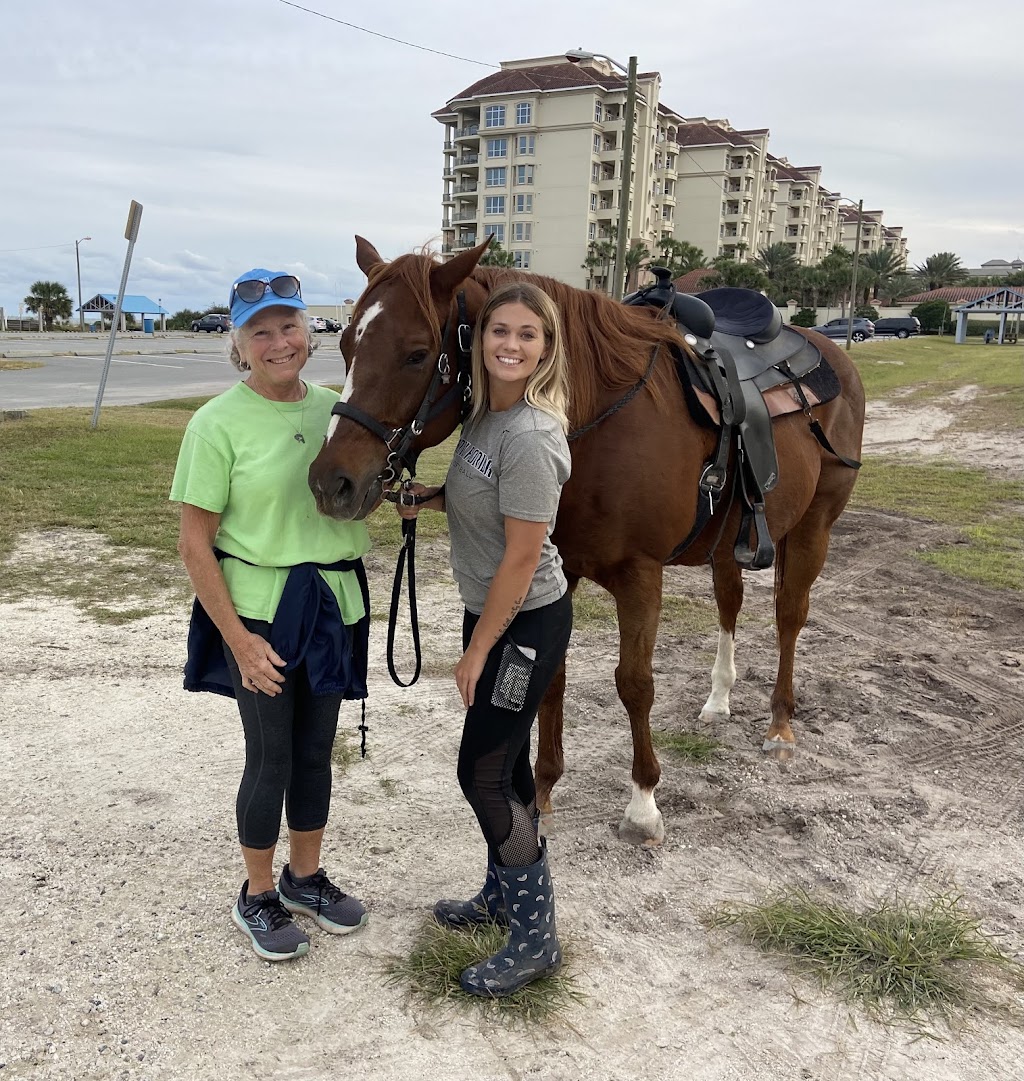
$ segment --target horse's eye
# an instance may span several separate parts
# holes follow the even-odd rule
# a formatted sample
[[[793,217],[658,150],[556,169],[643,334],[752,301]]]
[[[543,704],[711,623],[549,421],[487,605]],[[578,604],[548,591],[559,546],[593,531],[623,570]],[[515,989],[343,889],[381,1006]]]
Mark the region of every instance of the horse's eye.
[[[410,365],[422,365],[428,358],[428,353],[426,349],[414,351],[408,358],[406,362]]]

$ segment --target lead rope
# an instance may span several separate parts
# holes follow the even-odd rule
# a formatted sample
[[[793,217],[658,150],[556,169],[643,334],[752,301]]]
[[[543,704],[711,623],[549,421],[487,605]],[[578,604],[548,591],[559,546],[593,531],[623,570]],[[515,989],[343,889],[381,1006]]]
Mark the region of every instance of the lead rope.
[[[416,519],[402,519],[402,543],[397,560],[389,613],[387,644],[387,663],[390,676],[399,687],[407,688],[416,683],[421,671],[421,650],[415,588],[415,553]],[[408,682],[403,682],[395,669],[394,646],[404,570],[408,558],[408,586],[410,621],[415,661],[414,672]]]

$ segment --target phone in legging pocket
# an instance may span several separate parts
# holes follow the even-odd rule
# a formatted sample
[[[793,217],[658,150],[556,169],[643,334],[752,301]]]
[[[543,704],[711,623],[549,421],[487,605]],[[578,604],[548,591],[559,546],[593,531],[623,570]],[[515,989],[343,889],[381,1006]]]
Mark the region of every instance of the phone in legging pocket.
[[[533,647],[516,645],[511,639],[504,646],[498,672],[491,697],[491,704],[497,707],[517,711],[523,708],[535,664],[536,651]]]

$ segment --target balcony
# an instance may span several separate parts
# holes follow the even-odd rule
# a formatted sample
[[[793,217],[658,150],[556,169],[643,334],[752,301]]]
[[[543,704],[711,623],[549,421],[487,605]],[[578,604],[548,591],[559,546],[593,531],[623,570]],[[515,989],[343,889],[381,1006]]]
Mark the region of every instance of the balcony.
[[[455,196],[461,198],[470,194],[476,193],[478,186],[477,181],[467,181],[456,186],[452,189]]]
[[[443,191],[442,200],[443,205],[448,205],[454,203],[454,194],[449,190]]]
[[[453,181],[455,178],[455,173],[453,167],[449,164],[445,164],[443,172],[443,179],[446,181]]]
[[[455,165],[455,169],[471,168],[477,166],[479,162],[479,153],[466,153],[456,160]]]
[[[451,254],[453,251],[453,244],[442,244],[441,250],[442,254]]]
[[[477,214],[474,212],[460,212],[452,216],[450,220],[454,223],[469,221],[477,221]]]
[[[472,138],[478,139],[479,124],[471,124],[462,128],[456,129],[455,134],[456,141],[460,140]]]
[[[443,149],[445,153],[454,152],[456,148],[454,141],[445,141]]]
[[[473,234],[463,234],[457,238],[454,244],[454,250],[462,250],[474,247],[477,242],[477,236],[474,232]]]

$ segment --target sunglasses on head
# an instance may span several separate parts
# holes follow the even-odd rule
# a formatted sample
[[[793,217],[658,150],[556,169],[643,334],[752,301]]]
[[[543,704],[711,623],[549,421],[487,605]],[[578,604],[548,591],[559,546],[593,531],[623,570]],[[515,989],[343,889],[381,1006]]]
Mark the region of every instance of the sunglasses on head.
[[[297,296],[301,297],[301,286],[298,278],[292,275],[283,275],[270,279],[252,279],[235,283],[233,287],[233,294],[246,303],[255,303],[264,297],[267,289],[282,299],[289,299]]]

